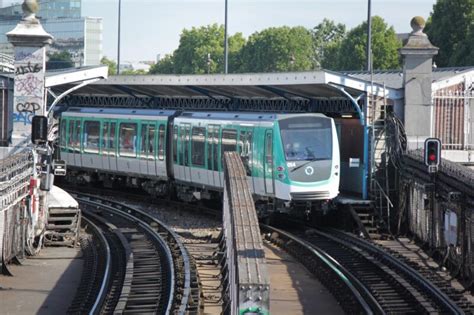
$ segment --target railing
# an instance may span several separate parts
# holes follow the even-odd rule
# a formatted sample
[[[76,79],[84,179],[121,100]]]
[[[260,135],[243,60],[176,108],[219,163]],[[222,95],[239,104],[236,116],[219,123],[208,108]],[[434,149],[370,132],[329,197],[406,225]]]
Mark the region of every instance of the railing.
[[[25,151],[5,157],[0,159],[0,254],[0,267],[3,262],[8,262],[17,255],[24,251],[23,245],[24,243],[24,232],[23,227],[18,224],[18,219],[26,219],[25,207],[23,202],[28,193],[30,178],[33,173],[33,157],[30,151]]]
[[[454,86],[436,91],[433,96],[434,112],[434,136],[440,139],[443,145],[443,149],[450,150],[474,150],[474,121],[473,117],[474,111],[474,85],[466,89],[463,84]]]

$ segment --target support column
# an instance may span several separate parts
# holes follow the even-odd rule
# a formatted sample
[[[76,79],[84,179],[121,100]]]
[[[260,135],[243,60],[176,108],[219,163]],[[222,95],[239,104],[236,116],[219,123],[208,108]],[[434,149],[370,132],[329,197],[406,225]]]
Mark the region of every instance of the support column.
[[[29,144],[31,132],[31,124],[33,116],[38,115],[45,115],[46,106],[45,101],[45,73],[46,45],[51,44],[53,37],[45,31],[35,15],[38,10],[38,5],[36,0],[25,0],[22,6],[24,14],[23,18],[14,29],[6,34],[9,41],[14,47],[15,55],[15,73],[13,115],[13,125],[12,144],[15,146],[21,143]]]
[[[404,122],[408,143],[408,149],[411,150],[423,147],[425,139],[433,135],[433,125],[432,86],[432,57],[438,53],[438,48],[432,45],[427,36],[423,31],[425,24],[423,17],[416,16],[411,21],[412,31],[406,43],[399,51],[403,59],[403,82],[405,97],[404,118]]]
[[[27,147],[33,147],[34,158],[36,165],[40,165],[52,153],[47,145],[32,145],[31,140],[33,117],[39,115],[44,116],[46,112],[45,74],[46,46],[52,43],[53,37],[45,31],[35,15],[39,8],[37,0],[25,0],[22,5],[24,16],[14,29],[6,34],[9,41],[14,47],[14,64],[15,72],[13,106],[13,119],[12,146],[20,150]],[[47,216],[46,211],[47,192],[37,189],[46,183],[51,178],[49,168],[44,167],[41,171],[34,169],[30,179],[30,189],[32,193],[28,205],[28,217],[32,219],[26,222],[23,244],[27,245],[28,252],[33,255],[41,249],[41,241],[35,249],[33,245],[35,239],[41,240],[40,236],[45,230]]]

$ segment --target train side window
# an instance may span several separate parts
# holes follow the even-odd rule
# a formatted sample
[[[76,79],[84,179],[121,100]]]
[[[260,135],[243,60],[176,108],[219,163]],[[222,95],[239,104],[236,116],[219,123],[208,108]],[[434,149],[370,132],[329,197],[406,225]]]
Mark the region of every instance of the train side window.
[[[60,135],[60,146],[61,150],[64,150],[66,146],[67,126],[67,120],[63,119],[61,120]]]
[[[85,121],[84,124],[83,143],[84,141],[84,152],[89,153],[98,153],[99,151],[99,142],[100,122],[98,121]]]
[[[120,123],[120,131],[119,135],[120,139],[120,156],[132,157],[136,157],[137,147],[137,123]]]
[[[191,152],[192,156],[192,164],[198,166],[204,166],[205,162],[205,128],[201,127],[193,127],[192,130],[192,148]]]
[[[116,124],[117,123],[114,122],[110,123],[110,135],[108,141],[108,148],[109,154],[115,156],[116,140],[115,141],[116,128]]]
[[[178,126],[174,126],[173,130],[173,159],[174,163],[178,164],[178,153],[177,155],[178,147]]]
[[[222,155],[224,152],[231,151],[236,151],[237,143],[237,131],[233,129],[223,129],[222,132]]]
[[[165,156],[165,125],[161,124],[159,127],[158,134],[158,142],[159,140],[158,147],[158,157],[160,161],[163,161]]]

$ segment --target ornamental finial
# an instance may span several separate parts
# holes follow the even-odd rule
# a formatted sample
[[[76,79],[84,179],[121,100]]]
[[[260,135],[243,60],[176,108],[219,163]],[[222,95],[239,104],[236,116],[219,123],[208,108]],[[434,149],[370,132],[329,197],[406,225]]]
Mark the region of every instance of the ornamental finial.
[[[423,17],[419,16],[414,16],[416,17],[413,17],[410,23],[410,24],[412,28],[412,34],[416,34],[419,35],[423,34],[423,30],[426,24],[425,20]]]
[[[23,20],[28,21],[33,21],[31,22],[37,21],[36,16],[35,16],[39,9],[39,6],[37,0],[25,0],[22,5],[22,9],[24,14],[23,19]]]

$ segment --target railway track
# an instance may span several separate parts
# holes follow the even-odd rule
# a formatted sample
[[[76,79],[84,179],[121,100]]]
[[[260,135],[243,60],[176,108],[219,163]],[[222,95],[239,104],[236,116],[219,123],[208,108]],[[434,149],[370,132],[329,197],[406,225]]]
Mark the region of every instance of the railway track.
[[[317,230],[310,230],[298,238],[284,231],[265,226],[267,237],[273,242],[279,244],[295,254],[323,282],[329,285],[328,287],[340,301],[346,312],[355,313],[361,312],[378,314],[391,313],[416,314],[418,313],[459,314],[469,313],[469,309],[465,309],[420,274],[409,266],[398,260],[371,243],[340,231],[332,230],[321,231]],[[322,267],[323,263],[327,265],[330,261],[333,266],[329,267]],[[316,256],[308,254],[312,251],[317,252]],[[348,280],[346,282],[340,279],[341,275]]]
[[[394,268],[382,254],[368,250],[375,245],[343,233],[337,236],[335,231],[325,233],[340,241],[330,240],[313,231],[307,235],[300,235],[300,240],[289,233],[266,226],[261,226],[262,232],[268,240],[284,248],[310,270],[339,300],[346,313],[433,313],[472,314],[472,307],[467,303],[453,290],[422,270],[420,275],[411,278],[405,274],[409,267],[419,270],[416,266],[401,264],[401,270]],[[202,284],[202,304],[205,305],[206,314],[219,314],[226,307],[221,288],[222,279],[220,255],[221,247],[217,235],[218,231],[212,236],[205,233],[200,235],[190,232],[193,228],[185,224],[183,228],[178,226],[177,230],[190,254],[195,260]],[[160,199],[159,204],[174,214],[184,212],[189,214],[179,214],[179,221],[193,212],[188,204]],[[203,207],[197,207],[197,217],[205,217],[218,222],[220,215],[217,211]],[[435,285],[423,284],[425,278],[429,280]],[[335,279],[334,274],[339,275],[340,279]],[[344,235],[345,240],[339,240]],[[395,252],[391,253],[399,258]],[[359,241],[366,244],[357,244]]]
[[[87,269],[74,303],[69,310],[73,313],[90,312],[108,314],[116,312],[166,314],[197,314],[201,308],[199,280],[194,262],[176,234],[158,220],[139,210],[113,201],[79,193],[76,197],[88,221],[87,228],[95,227],[90,238],[94,240],[101,239],[100,243],[94,242],[85,252]],[[101,283],[100,287],[93,283]]]

